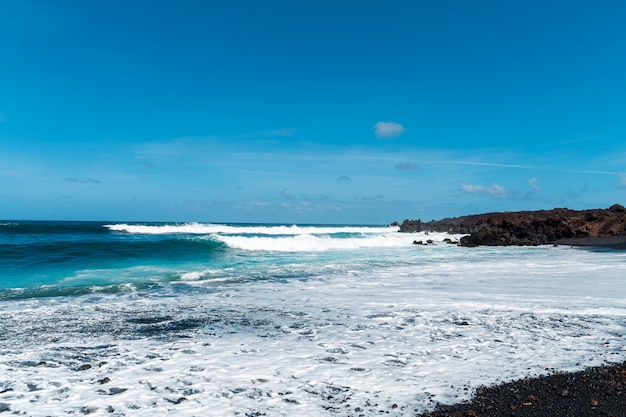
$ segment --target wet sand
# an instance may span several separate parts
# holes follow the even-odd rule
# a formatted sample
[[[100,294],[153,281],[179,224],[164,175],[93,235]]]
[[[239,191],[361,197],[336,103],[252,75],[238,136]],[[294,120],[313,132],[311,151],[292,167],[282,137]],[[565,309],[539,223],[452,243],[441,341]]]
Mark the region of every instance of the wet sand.
[[[593,417],[597,416],[612,417],[626,417],[626,362],[623,363],[591,368],[575,373],[556,373],[546,376],[525,379],[488,388],[478,388],[470,402],[447,406],[440,405],[435,411],[419,415],[422,417]]]

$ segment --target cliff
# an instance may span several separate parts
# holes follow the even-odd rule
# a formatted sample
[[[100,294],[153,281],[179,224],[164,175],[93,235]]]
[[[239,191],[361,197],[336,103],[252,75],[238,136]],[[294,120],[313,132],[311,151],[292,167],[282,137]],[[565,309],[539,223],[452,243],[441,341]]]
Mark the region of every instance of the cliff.
[[[607,209],[571,210],[564,208],[557,208],[549,210],[491,213],[449,218],[436,221],[426,222],[419,220],[405,220],[400,226],[400,232],[410,232],[429,231],[468,234],[460,240],[461,246],[507,246],[512,245],[529,246],[560,243],[577,244],[579,238],[581,244],[587,244],[594,238],[604,238],[620,236],[626,236],[626,207],[616,204]]]

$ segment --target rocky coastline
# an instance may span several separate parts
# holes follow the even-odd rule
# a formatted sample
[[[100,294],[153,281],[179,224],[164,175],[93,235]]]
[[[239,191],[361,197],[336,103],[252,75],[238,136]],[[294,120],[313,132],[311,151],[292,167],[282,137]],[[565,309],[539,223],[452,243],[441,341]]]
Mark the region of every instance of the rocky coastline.
[[[405,220],[399,225],[401,233],[422,232],[427,231],[466,234],[458,243],[462,246],[470,247],[483,246],[532,246],[552,244],[604,247],[616,249],[626,249],[626,208],[618,203],[606,209],[572,210],[565,208],[557,208],[550,210],[487,213],[425,222],[418,220]]]

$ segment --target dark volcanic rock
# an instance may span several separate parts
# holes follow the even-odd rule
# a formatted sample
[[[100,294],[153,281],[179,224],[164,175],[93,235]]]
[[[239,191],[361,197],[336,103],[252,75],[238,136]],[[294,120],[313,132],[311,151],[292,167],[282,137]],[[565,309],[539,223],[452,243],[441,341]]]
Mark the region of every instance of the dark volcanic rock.
[[[423,222],[419,220],[405,220],[400,226],[400,232],[409,232],[430,231],[468,234],[460,240],[460,245],[469,247],[480,246],[503,246],[518,245],[523,246],[551,244],[567,239],[570,245],[572,239],[588,239],[605,237],[626,236],[626,208],[616,203],[608,209],[596,209],[577,211],[564,208],[557,208],[549,210],[492,213],[473,215],[428,222]]]

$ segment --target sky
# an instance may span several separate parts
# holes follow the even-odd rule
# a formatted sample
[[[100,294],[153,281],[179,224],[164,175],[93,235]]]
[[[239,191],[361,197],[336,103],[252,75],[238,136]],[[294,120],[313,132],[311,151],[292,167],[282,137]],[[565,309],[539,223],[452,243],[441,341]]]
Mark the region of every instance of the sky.
[[[0,0],[0,219],[53,220],[248,222],[316,224],[384,224],[405,219],[428,220],[495,211],[604,208],[626,202],[626,2],[620,1],[314,0],[197,0],[55,0]]]

